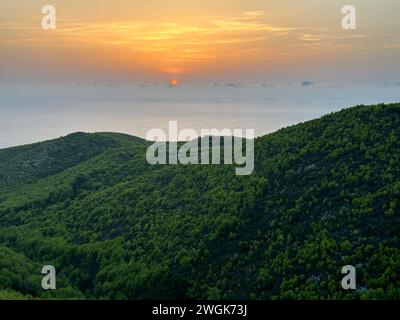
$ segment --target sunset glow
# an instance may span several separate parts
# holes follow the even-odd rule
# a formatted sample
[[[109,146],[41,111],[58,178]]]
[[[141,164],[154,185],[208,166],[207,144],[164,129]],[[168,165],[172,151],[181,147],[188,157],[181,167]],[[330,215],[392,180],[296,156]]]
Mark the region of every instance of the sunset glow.
[[[179,84],[178,80],[174,79],[170,81],[170,85],[174,87],[179,85]]]
[[[11,65],[17,65],[17,72],[12,68],[14,77],[34,78],[39,74],[45,78],[71,78],[105,76],[119,80],[168,81],[177,74],[189,80],[233,79],[239,76],[251,79],[257,79],[272,75],[286,77],[293,71],[308,73],[330,72],[333,78],[342,72],[350,74],[356,73],[345,66],[342,70],[336,66],[342,64],[361,71],[366,65],[372,66],[379,55],[384,54],[387,65],[383,66],[382,72],[395,72],[388,66],[399,60],[398,19],[387,16],[399,9],[399,2],[390,0],[383,1],[393,9],[388,10],[383,4],[376,3],[367,7],[363,1],[355,0],[357,6],[366,16],[373,11],[375,19],[361,19],[357,30],[346,32],[340,26],[340,5],[335,1],[324,1],[324,10],[319,9],[320,2],[312,0],[302,4],[292,1],[222,1],[207,5],[192,1],[176,0],[152,5],[137,1],[119,1],[117,6],[105,1],[69,1],[68,5],[55,1],[57,8],[57,30],[45,31],[40,28],[40,8],[43,2],[35,0],[22,8],[13,1],[2,1],[0,21],[0,61],[9,61],[2,64],[4,79],[11,70]],[[391,21],[384,24],[385,31],[379,25],[384,21]],[[45,76],[41,71],[44,66],[48,69]],[[357,57],[362,50],[362,58]]]

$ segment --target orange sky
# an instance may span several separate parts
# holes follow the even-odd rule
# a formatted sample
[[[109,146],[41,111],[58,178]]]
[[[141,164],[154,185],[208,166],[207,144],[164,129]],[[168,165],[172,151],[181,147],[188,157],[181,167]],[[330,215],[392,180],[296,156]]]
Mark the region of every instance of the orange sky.
[[[0,7],[0,66],[3,70],[0,80],[11,79],[25,79],[38,77],[43,80],[58,79],[80,79],[124,81],[155,81],[174,78],[189,81],[212,81],[216,79],[258,79],[272,77],[289,77],[297,72],[303,75],[318,76],[340,77],[340,73],[360,73],[364,78],[372,75],[364,70],[381,61],[374,76],[391,77],[399,69],[393,70],[393,64],[399,65],[400,38],[399,1],[394,0],[372,1],[353,0],[358,10],[358,28],[354,31],[346,31],[340,28],[341,15],[340,8],[347,2],[332,0],[318,1],[314,0],[304,1],[287,0],[273,1],[242,0],[228,1],[183,1],[179,0],[163,1],[129,1],[125,0],[113,1],[88,0],[52,1],[57,10],[57,30],[47,31],[40,28],[41,6],[49,2],[36,0],[26,1],[2,0]]]

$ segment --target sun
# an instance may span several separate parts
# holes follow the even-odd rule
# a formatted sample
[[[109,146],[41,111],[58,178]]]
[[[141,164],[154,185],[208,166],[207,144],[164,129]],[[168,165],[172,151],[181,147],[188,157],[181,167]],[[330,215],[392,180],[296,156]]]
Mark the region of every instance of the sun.
[[[175,79],[171,79],[173,80],[170,80],[170,86],[175,87],[179,85],[179,81]]]

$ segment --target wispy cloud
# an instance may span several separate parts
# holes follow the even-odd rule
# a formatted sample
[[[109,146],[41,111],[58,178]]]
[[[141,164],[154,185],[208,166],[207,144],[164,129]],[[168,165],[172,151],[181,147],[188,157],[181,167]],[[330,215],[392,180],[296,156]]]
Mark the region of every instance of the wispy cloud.
[[[0,43],[5,46],[28,47],[58,46],[63,47],[88,48],[98,48],[99,52],[103,50],[119,50],[121,56],[128,60],[130,53],[137,53],[136,59],[143,61],[147,58],[154,64],[159,64],[163,71],[186,70],[188,65],[221,59],[226,61],[230,58],[237,58],[243,54],[246,59],[251,59],[247,54],[262,51],[267,44],[268,39],[285,36],[299,29],[298,28],[267,24],[263,21],[266,13],[262,11],[247,11],[237,16],[211,16],[199,17],[193,23],[165,22],[160,23],[144,21],[92,22],[83,22],[70,19],[58,19],[57,30],[48,32],[40,29],[40,16],[31,16],[29,23],[21,24],[9,22],[0,24],[2,31],[0,35]],[[249,48],[246,43],[253,43]]]
[[[92,52],[93,59],[99,59],[103,56],[112,57],[114,63],[129,64],[133,68],[135,64],[152,65],[162,72],[176,74],[187,72],[197,67],[201,71],[208,62],[214,66],[227,65],[234,66],[240,64],[273,64],[277,61],[297,61],[302,58],[307,59],[317,56],[337,55],[367,42],[366,35],[359,33],[346,33],[342,30],[325,28],[314,28],[270,23],[267,17],[270,13],[263,11],[245,11],[240,14],[196,17],[191,23],[178,21],[168,22],[130,21],[107,21],[85,22],[59,17],[57,21],[57,30],[45,31],[40,28],[40,16],[31,16],[28,23],[0,22],[0,45],[5,48],[10,47],[20,48],[47,47],[71,48],[80,52],[84,50]],[[399,42],[387,42],[383,47],[389,49],[399,49]]]

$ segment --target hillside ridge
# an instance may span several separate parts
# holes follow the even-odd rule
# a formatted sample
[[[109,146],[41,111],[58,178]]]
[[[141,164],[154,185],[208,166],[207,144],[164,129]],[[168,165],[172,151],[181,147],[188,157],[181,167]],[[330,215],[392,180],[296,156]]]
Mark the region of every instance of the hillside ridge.
[[[0,255],[7,257],[7,263],[0,261],[0,268],[8,271],[7,276],[0,277],[0,298],[17,298],[206,299],[400,299],[400,243],[399,239],[400,213],[400,104],[381,104],[373,106],[356,106],[255,138],[255,170],[251,176],[236,177],[231,165],[149,165],[144,157],[150,142],[128,135],[109,133],[84,134],[78,133],[62,138],[28,146],[0,150]],[[59,290],[43,291],[40,286],[40,265],[52,264],[57,268]],[[340,287],[341,268],[349,263],[357,268],[357,290],[345,291]],[[28,267],[18,267],[10,271],[12,265]]]

